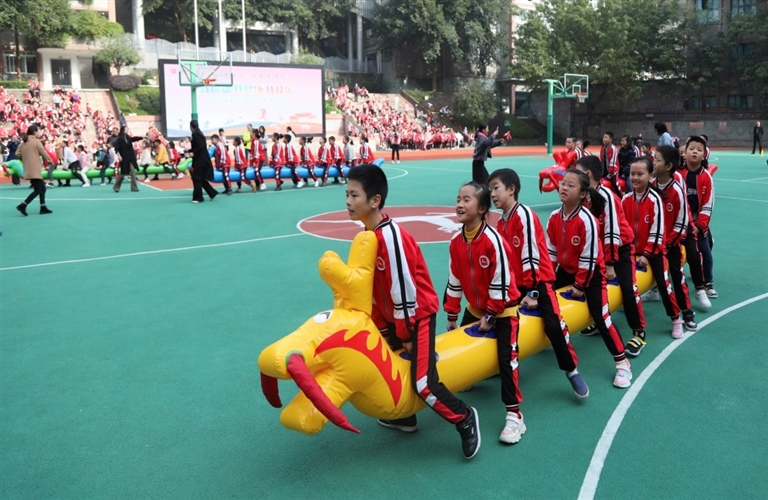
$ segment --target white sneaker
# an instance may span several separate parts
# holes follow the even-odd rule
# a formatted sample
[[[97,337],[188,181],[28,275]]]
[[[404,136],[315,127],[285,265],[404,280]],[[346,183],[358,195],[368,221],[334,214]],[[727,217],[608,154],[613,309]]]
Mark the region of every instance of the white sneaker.
[[[516,413],[511,412],[507,412],[505,426],[498,439],[502,442],[510,444],[514,444],[520,441],[522,436],[527,431],[522,415],[519,418]]]
[[[259,186],[259,190],[263,191],[267,189],[267,187],[265,183],[263,183]]]
[[[180,172],[177,177],[177,179],[181,179],[185,177],[185,174],[182,172]]]
[[[697,289],[695,295],[697,300],[699,304],[702,309],[707,310],[711,308],[711,303],[705,289]]]
[[[346,184],[347,183],[346,179],[340,179],[340,183],[342,184]]]
[[[56,185],[56,184],[52,182],[49,182],[45,185],[50,188],[54,188]]]
[[[90,187],[90,183],[86,183],[82,185],[83,188]]]
[[[679,339],[683,337],[684,333],[683,329],[684,323],[683,319],[680,318],[672,320],[672,330],[671,335],[673,339]]]
[[[613,385],[618,388],[628,388],[631,384],[632,377],[631,366],[629,362],[625,360],[617,364],[616,365],[616,374],[614,380]]]
[[[303,181],[299,181],[296,186],[298,188],[303,188],[301,187],[305,186],[305,182],[302,180]]]
[[[315,180],[314,183],[314,187],[316,187],[316,188],[320,186],[320,182],[319,180]]]
[[[147,178],[143,180],[144,183],[148,183],[151,181],[149,180],[151,179]]]
[[[651,302],[660,301],[660,297],[657,286],[647,292],[641,295],[642,302]]]
[[[711,299],[715,299],[718,298],[718,294],[713,285],[711,284],[705,287],[707,297]]]

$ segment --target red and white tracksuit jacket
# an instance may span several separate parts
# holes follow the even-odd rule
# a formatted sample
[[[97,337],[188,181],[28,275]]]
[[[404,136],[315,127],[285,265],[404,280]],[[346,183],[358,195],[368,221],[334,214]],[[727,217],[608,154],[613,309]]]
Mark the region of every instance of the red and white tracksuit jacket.
[[[311,167],[315,165],[316,161],[314,155],[311,150],[308,144],[306,144],[300,147],[300,164],[304,166]]]
[[[665,253],[664,238],[664,208],[661,196],[649,187],[645,193],[641,194],[634,192],[629,193],[622,198],[622,205],[627,219],[633,225],[635,237],[635,253],[650,258],[656,255]]]
[[[326,143],[321,146],[318,150],[318,154],[317,161],[318,165],[325,166],[329,164],[331,160],[331,151],[330,146]]]
[[[510,270],[516,281],[518,287],[523,287],[528,291],[535,289],[539,283],[554,283],[555,279],[554,267],[548,256],[546,238],[543,227],[536,213],[526,206],[518,203],[497,222],[496,229],[504,238],[511,250],[510,261]]]
[[[603,253],[607,265],[614,266],[619,260],[619,252],[620,246],[634,243],[634,233],[624,213],[621,201],[615,193],[599,184],[596,189],[605,201],[605,209],[598,221],[599,233],[599,237],[603,244]]]
[[[619,169],[617,163],[618,149],[615,145],[611,144],[607,146],[603,145],[600,152],[600,159],[602,164],[604,168],[604,174],[609,175],[618,173]]]
[[[483,311],[492,316],[500,315],[507,307],[514,306],[521,297],[510,269],[511,250],[498,232],[483,221],[475,237],[470,242],[466,239],[463,228],[453,236],[449,245],[449,277],[444,300],[444,309],[447,313],[449,321],[456,321],[461,310],[461,301],[462,293],[467,299],[469,306],[478,311]]]
[[[293,167],[298,164],[298,157],[292,145],[288,144],[284,144],[283,149],[285,156],[285,160],[284,164],[288,166]]]
[[[251,162],[256,166],[257,160],[262,162],[262,163],[266,161],[266,149],[259,139],[254,139],[251,144]]]
[[[655,178],[651,183],[660,190],[662,198],[664,210],[664,240],[667,247],[671,247],[682,243],[686,235],[690,217],[684,188],[673,177],[665,186],[661,186]]]
[[[235,147],[233,154],[234,154],[234,164],[236,169],[246,168],[247,164],[244,147],[241,145]]]
[[[277,142],[272,145],[271,153],[270,166],[274,167],[277,166],[284,166],[286,163],[285,150],[285,146],[282,142]]]
[[[385,215],[383,220],[374,229],[378,243],[377,257],[374,273],[372,319],[382,332],[390,324],[395,324],[396,334],[402,340],[407,341],[411,339],[411,333],[416,321],[429,317],[437,312],[439,307],[438,297],[433,286],[426,263],[420,248],[415,239],[395,222]]]
[[[692,222],[703,232],[708,231],[715,198],[713,180],[710,173],[705,168],[701,167],[695,172],[696,176],[696,186],[688,186],[688,171],[683,171],[682,173],[686,183],[686,194],[689,196],[696,196],[698,200],[698,213],[692,213]]]
[[[334,144],[334,145],[330,147],[330,164],[342,164],[345,162],[345,158],[342,146],[338,144]]]
[[[176,149],[177,148],[169,148],[168,150],[170,163],[174,166],[176,166],[180,163],[181,157],[179,153]]]
[[[582,291],[587,288],[595,275],[604,275],[605,267],[602,246],[599,240],[598,222],[585,206],[580,206],[572,214],[565,214],[563,208],[553,211],[549,219],[547,227],[547,245],[550,259],[553,263],[557,263],[565,272],[575,276],[574,288]]]
[[[363,142],[359,150],[359,157],[360,163],[372,163],[375,159],[373,152],[370,146],[367,142]]]
[[[229,168],[231,163],[231,159],[227,150],[223,142],[219,142],[216,147],[215,152],[214,159],[215,157],[216,168]]]

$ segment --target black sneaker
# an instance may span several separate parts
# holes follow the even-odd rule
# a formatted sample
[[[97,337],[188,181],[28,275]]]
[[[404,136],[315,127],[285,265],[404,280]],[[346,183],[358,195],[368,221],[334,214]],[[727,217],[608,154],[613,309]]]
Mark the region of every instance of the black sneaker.
[[[41,215],[48,214],[52,214],[53,212],[45,206],[42,206],[40,209],[40,213]]]
[[[595,325],[591,325],[580,332],[582,336],[593,336],[597,334],[598,333],[598,329]]]
[[[634,357],[640,354],[640,353],[645,346],[646,342],[643,337],[636,334],[627,342],[625,349],[625,353],[630,356]]]
[[[20,204],[15,208],[24,216],[28,216],[28,214],[26,211],[26,205],[22,204]]]
[[[689,331],[694,332],[698,330],[698,326],[695,320],[695,314],[692,310],[683,311],[683,317],[684,325],[685,329]]]
[[[474,407],[468,407],[468,415],[464,420],[456,425],[456,427],[461,436],[463,452],[465,458],[470,459],[474,457],[480,449],[481,443],[481,437],[479,421],[479,417],[477,411]]]
[[[378,421],[379,425],[388,428],[399,430],[403,432],[409,433],[413,433],[418,430],[418,426],[416,414],[412,416],[400,419],[391,419],[393,420],[379,419]]]

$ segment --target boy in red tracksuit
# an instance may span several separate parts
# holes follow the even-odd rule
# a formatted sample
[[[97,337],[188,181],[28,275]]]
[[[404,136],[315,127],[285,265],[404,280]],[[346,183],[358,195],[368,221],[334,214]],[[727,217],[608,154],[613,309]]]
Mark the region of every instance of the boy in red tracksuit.
[[[299,164],[307,169],[308,172],[314,183],[314,187],[320,187],[319,179],[315,173],[315,167],[316,161],[310,147],[312,138],[302,137],[299,139],[300,143],[300,155]]]
[[[619,170],[617,162],[618,154],[618,148],[613,144],[614,136],[613,132],[608,131],[603,134],[603,145],[600,151],[600,160],[603,168],[601,178],[607,178],[614,177],[618,172]]]
[[[245,183],[249,185],[254,193],[255,193],[257,189],[256,184],[247,179],[247,170],[248,162],[246,158],[245,150],[241,136],[236,136],[233,141],[234,145],[234,159],[235,167],[238,171],[240,175],[240,180],[237,181],[237,192],[241,190],[242,183]]]
[[[285,148],[282,139],[282,135],[278,133],[274,133],[272,137],[273,143],[271,150],[270,160],[269,165],[274,169],[276,185],[275,191],[281,191],[283,182],[281,179],[281,173],[282,167],[286,165]]]
[[[360,139],[361,145],[359,151],[359,161],[361,164],[368,163],[372,163],[376,160],[372,150],[369,144],[367,136],[363,134]]]
[[[221,142],[219,136],[215,134],[211,136],[211,142],[215,149],[214,155],[215,167],[221,171],[223,175],[223,182],[225,190],[225,194],[230,195],[232,194],[231,183],[230,184],[229,174],[231,159],[227,150],[223,142]]]
[[[305,184],[303,180],[299,176],[297,172],[297,168],[299,164],[299,158],[291,144],[292,138],[292,134],[285,134],[283,137],[285,157],[285,165],[291,170],[291,177],[295,187],[298,188],[302,188]]]
[[[327,182],[329,170],[331,162],[331,150],[330,146],[326,142],[325,137],[321,137],[318,151],[317,156],[317,164],[323,169],[322,180],[322,187],[325,187]]]
[[[544,323],[544,330],[552,345],[560,369],[566,372],[567,377],[577,397],[587,398],[590,390],[577,369],[578,358],[571,342],[568,328],[562,318],[556,293],[554,288],[555,274],[552,264],[548,257],[545,232],[539,219],[534,211],[517,201],[520,190],[520,180],[518,175],[513,169],[498,169],[491,174],[489,180],[492,201],[497,208],[502,210],[503,214],[496,226],[497,231],[501,234],[511,249],[510,261],[510,269],[515,278],[518,289],[523,297],[520,306],[522,314],[537,310]]]
[[[634,191],[624,196],[621,203],[629,221],[634,221],[635,244],[639,267],[648,267],[652,270],[659,292],[667,314],[672,320],[672,337],[676,339],[683,338],[683,321],[680,317],[680,309],[672,292],[672,288],[668,278],[668,271],[665,256],[665,224],[664,220],[665,210],[664,203],[661,196],[651,185],[651,178],[653,174],[653,165],[648,158],[634,159],[630,166],[630,180]]]
[[[665,210],[664,217],[665,251],[669,270],[670,280],[673,286],[677,303],[682,311],[684,327],[690,331],[697,331],[698,327],[691,305],[688,288],[683,269],[683,259],[682,248],[690,222],[690,212],[688,208],[684,185],[678,182],[673,174],[679,166],[680,158],[678,150],[671,146],[661,146],[657,150],[653,160],[654,166],[654,177],[652,184],[661,194]]]
[[[261,141],[262,135],[258,130],[254,129],[251,132],[251,153],[250,157],[251,163],[254,169],[255,177],[255,181],[261,191],[266,190],[266,185],[263,180],[261,173],[261,169],[266,163],[266,149],[264,145]]]
[[[617,280],[622,293],[624,313],[628,324],[633,331],[633,338],[628,341],[626,352],[632,356],[637,356],[645,345],[645,321],[643,305],[639,297],[636,282],[635,254],[633,245],[635,240],[632,228],[624,214],[620,198],[599,182],[602,166],[596,157],[585,157],[577,162],[577,168],[587,174],[590,182],[590,188],[596,190],[605,201],[604,213],[598,218],[598,224],[600,240],[603,244],[603,250],[606,266],[606,279]],[[585,335],[593,335],[597,332],[593,326],[581,332]]]
[[[444,308],[448,316],[448,330],[456,329],[463,294],[467,300],[467,306],[461,321],[461,326],[480,321],[477,331],[480,336],[494,328],[497,341],[498,367],[500,372],[502,399],[506,409],[505,425],[499,438],[502,443],[513,444],[519,442],[526,429],[520,406],[522,395],[519,388],[518,361],[518,334],[519,318],[515,306],[521,298],[509,266],[511,250],[501,236],[484,221],[490,207],[491,201],[489,187],[473,182],[463,185],[456,200],[456,214],[463,227],[453,237],[449,245],[449,277],[444,296]]]
[[[424,400],[429,407],[444,419],[454,424],[461,437],[463,453],[466,459],[474,457],[481,447],[481,435],[477,411],[452,394],[440,381],[436,366],[435,339],[436,315],[439,307],[438,298],[434,288],[420,247],[413,237],[382,212],[388,192],[387,178],[383,170],[373,165],[363,165],[350,171],[346,195],[346,207],[352,220],[363,222],[367,230],[374,231],[378,241],[378,246],[373,288],[374,300],[372,318],[384,336],[388,334],[391,345],[401,343],[411,358],[411,379],[414,391]],[[406,432],[415,432],[418,428],[416,415],[400,420],[379,420],[380,425]]]
[[[329,163],[337,167],[340,175],[342,184],[346,184],[346,179],[343,168],[345,162],[345,158],[342,146],[335,143],[335,137],[333,136],[328,138],[330,153]],[[334,179],[334,183],[338,183],[340,178],[336,177]]]
[[[563,204],[561,208],[552,212],[547,225],[547,243],[550,259],[557,264],[555,288],[571,285],[564,296],[570,300],[585,300],[590,314],[608,349],[614,359],[616,369],[613,385],[619,388],[628,388],[631,384],[632,375],[631,366],[625,355],[623,342],[616,325],[612,322],[608,303],[604,256],[599,236],[598,224],[593,213],[600,216],[604,208],[604,199],[590,186],[589,179],[585,173],[576,169],[570,169],[560,183],[559,194]],[[591,199],[590,211],[584,205],[584,200],[589,195]]]

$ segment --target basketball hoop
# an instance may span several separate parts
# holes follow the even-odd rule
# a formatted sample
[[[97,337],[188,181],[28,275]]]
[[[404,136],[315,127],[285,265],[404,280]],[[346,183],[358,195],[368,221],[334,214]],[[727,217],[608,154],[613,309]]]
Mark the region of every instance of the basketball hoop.
[[[581,104],[585,103],[585,102],[587,98],[587,94],[583,92],[579,92],[581,93],[577,93],[576,96],[578,98],[578,102]]]
[[[205,78],[201,80],[204,86],[208,86],[212,83],[216,82],[216,78]]]

